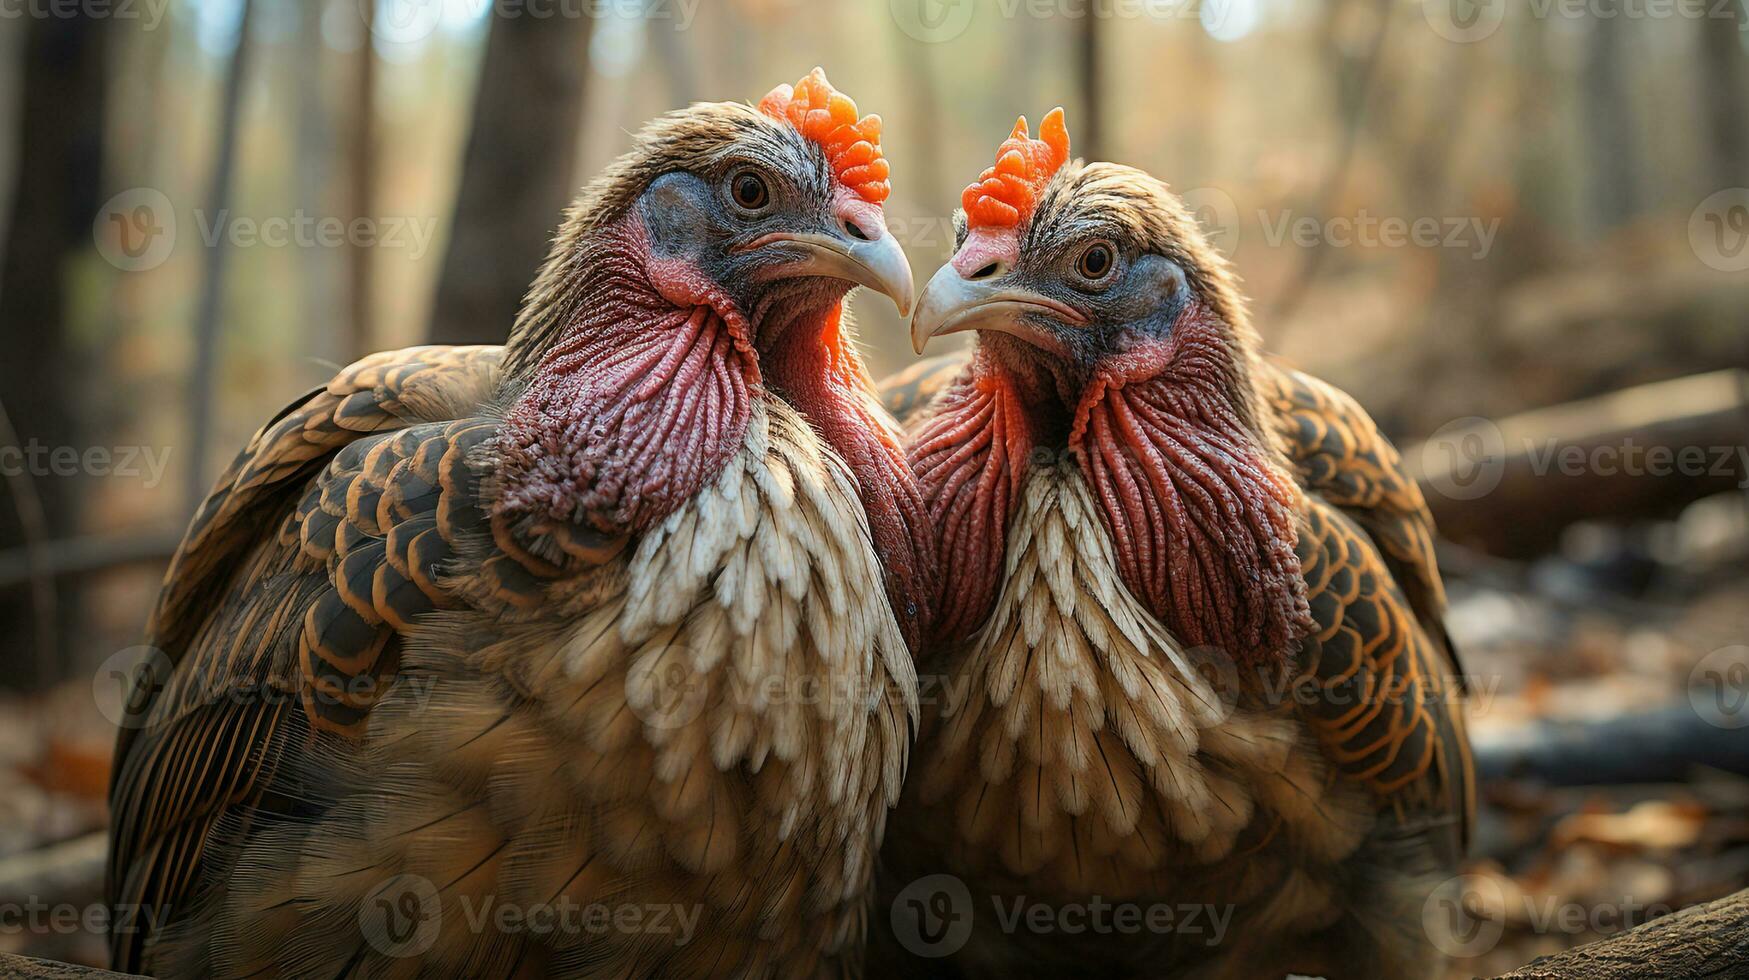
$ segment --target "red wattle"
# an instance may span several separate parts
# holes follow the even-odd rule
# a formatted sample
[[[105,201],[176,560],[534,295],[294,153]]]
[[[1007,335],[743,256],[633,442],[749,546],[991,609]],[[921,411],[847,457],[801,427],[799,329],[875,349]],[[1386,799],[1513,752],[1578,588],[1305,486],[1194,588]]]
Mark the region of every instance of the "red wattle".
[[[580,522],[609,533],[641,532],[666,517],[715,478],[743,444],[753,401],[764,384],[801,412],[846,463],[856,479],[893,608],[914,649],[930,616],[935,580],[934,552],[922,499],[899,445],[899,434],[879,407],[865,368],[842,326],[842,303],[822,304],[820,317],[798,317],[764,353],[749,342],[756,333],[725,293],[691,263],[651,256],[641,225],[628,217],[592,246],[584,275],[595,287],[542,359],[506,416],[498,438],[502,459],[497,514]]]
[[[913,442],[909,454],[937,532],[940,567],[953,572],[943,575],[933,635],[948,640],[964,640],[989,617],[1000,585],[1008,524],[1018,503],[1035,441],[1022,400],[1005,374],[975,370],[946,393],[939,411],[925,423]]]
[[[622,249],[606,249],[596,273],[604,284],[541,363],[507,415],[499,436],[503,459],[497,512],[582,522],[607,533],[639,532],[665,517],[713,479],[741,447],[760,373],[745,321],[723,294],[694,271],[681,266],[647,269],[641,235],[628,228]]]
[[[1280,666],[1312,626],[1297,554],[1296,488],[1248,426],[1231,392],[1232,360],[1219,329],[1194,308],[1177,324],[1169,341],[1144,345],[1103,365],[1082,395],[1069,442],[1098,500],[1126,586],[1187,644],[1218,647],[1241,664]]]

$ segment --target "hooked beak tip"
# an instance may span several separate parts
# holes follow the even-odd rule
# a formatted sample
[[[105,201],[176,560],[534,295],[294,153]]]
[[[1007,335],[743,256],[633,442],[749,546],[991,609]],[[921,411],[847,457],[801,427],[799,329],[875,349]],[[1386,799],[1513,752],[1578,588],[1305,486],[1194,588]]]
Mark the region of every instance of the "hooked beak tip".
[[[910,315],[915,299],[915,286],[908,258],[894,236],[884,230],[878,239],[851,239],[841,236],[809,233],[772,235],[759,240],[755,245],[787,242],[802,246],[807,257],[783,268],[786,274],[815,275],[839,279],[869,288],[891,298],[902,317]]]
[[[1074,325],[1085,322],[1085,316],[1052,299],[1023,288],[1008,287],[996,282],[966,280],[952,265],[946,265],[934,275],[919,296],[909,327],[914,353],[922,354],[928,342],[935,337],[972,330],[991,330],[1011,334],[1046,351],[1061,352],[1061,341],[1045,327],[1031,320],[1041,315],[1048,320]]]
[[[888,233],[872,242],[859,243],[851,248],[851,257],[869,271],[869,278],[859,283],[891,298],[900,317],[909,317],[915,305],[915,285],[908,258],[892,234]]]

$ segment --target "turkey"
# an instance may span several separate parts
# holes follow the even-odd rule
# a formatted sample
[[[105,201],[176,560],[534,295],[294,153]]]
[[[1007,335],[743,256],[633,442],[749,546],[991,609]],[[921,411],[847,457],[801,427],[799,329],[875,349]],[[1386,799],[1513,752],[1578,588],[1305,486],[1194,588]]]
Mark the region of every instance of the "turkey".
[[[116,745],[109,894],[120,913],[112,937],[115,967],[167,976],[837,976],[859,966],[872,871],[888,809],[897,800],[918,705],[910,647],[930,618],[934,553],[918,489],[855,348],[843,300],[857,283],[887,294],[906,313],[914,292],[906,259],[882,217],[889,188],[877,116],[865,116],[817,70],[758,104],[699,104],[658,118],[584,192],[566,219],[504,347],[417,348],[368,356],[280,414],[256,435],[193,518],[147,630],[169,669],[143,675],[137,714]]]
[[[908,447],[935,528],[942,589],[920,674],[934,678],[906,791],[885,848],[884,905],[893,922],[877,953],[895,974],[981,976],[1411,977],[1429,975],[1436,959],[1421,922],[1426,887],[1455,872],[1473,812],[1473,777],[1462,717],[1460,672],[1442,625],[1444,602],[1426,505],[1389,444],[1346,394],[1263,358],[1233,274],[1165,183],[1130,167],[1071,160],[1062,111],[1051,112],[1032,139],[1023,118],[964,198],[955,256],[925,287],[912,320],[913,342],[975,330],[969,357],[918,365],[885,386],[890,405],[910,415]]]

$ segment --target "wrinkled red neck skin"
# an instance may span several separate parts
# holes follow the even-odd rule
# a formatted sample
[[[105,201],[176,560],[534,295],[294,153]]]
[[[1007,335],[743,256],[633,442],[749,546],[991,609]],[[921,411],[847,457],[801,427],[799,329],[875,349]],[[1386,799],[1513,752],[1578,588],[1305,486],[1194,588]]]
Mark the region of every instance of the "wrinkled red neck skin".
[[[1037,440],[1019,380],[1001,367],[985,348],[979,349],[968,372],[945,394],[938,410],[919,430],[908,451],[936,533],[941,585],[932,637],[954,642],[970,636],[989,616],[1001,584],[1008,527],[1017,506]]]
[[[540,365],[509,411],[499,436],[502,485],[494,513],[514,518],[578,522],[608,534],[644,533],[713,481],[742,447],[755,396],[767,385],[807,417],[856,477],[896,614],[914,645],[929,614],[933,572],[922,501],[889,422],[874,407],[865,368],[841,331],[841,302],[824,305],[818,318],[788,323],[763,363],[752,342],[758,332],[723,291],[691,264],[652,257],[640,221],[628,215],[592,244],[591,292],[578,303],[574,321]]]
[[[1225,327],[1194,300],[1165,339],[1145,342],[1100,365],[1081,396],[1070,437],[1070,447],[1089,482],[1114,543],[1120,573],[1129,589],[1187,645],[1218,648],[1238,664],[1278,670],[1286,668],[1312,625],[1297,549],[1296,485],[1251,428],[1235,390],[1237,374]]]
[[[652,260],[640,222],[629,216],[605,233],[608,240],[593,248],[592,293],[580,303],[562,339],[546,356],[511,409],[500,432],[503,487],[494,508],[498,513],[582,524],[612,535],[645,531],[699,491],[741,447],[760,373],[746,320],[715,286],[693,268]]]
[[[1220,648],[1239,664],[1278,669],[1288,666],[1311,623],[1297,556],[1296,489],[1245,420],[1235,389],[1237,374],[1221,323],[1193,302],[1165,340],[1145,342],[1101,364],[1079,395],[1067,436],[1068,449],[1089,482],[1114,545],[1120,575],[1131,592],[1186,644]],[[1008,530],[1037,447],[1062,438],[1044,407],[1058,389],[1052,380],[1022,373],[1012,356],[998,356],[985,339],[966,374],[945,396],[939,410],[920,430],[909,453],[938,533],[942,590],[934,637],[951,643],[966,640],[988,619],[1002,583]]]

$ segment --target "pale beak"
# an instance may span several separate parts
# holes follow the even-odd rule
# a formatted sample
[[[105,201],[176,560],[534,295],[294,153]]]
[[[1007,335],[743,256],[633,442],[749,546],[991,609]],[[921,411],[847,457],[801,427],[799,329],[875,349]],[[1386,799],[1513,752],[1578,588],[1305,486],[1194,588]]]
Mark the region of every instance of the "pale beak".
[[[1061,352],[1063,344],[1047,330],[1031,321],[1028,316],[1043,315],[1053,320],[1076,326],[1085,324],[1086,316],[1064,304],[1031,290],[1003,285],[1000,276],[968,281],[950,264],[942,267],[925,286],[911,321],[911,335],[914,351],[921,355],[928,341],[935,337],[971,330],[990,330],[1007,333],[1048,351]]]
[[[769,234],[746,246],[751,248],[777,244],[798,246],[802,255],[795,260],[770,269],[766,275],[787,277],[818,276],[852,282],[888,296],[896,305],[901,317],[911,312],[915,294],[914,282],[907,257],[894,236],[883,229],[879,237],[871,239],[858,239],[806,232]]]

